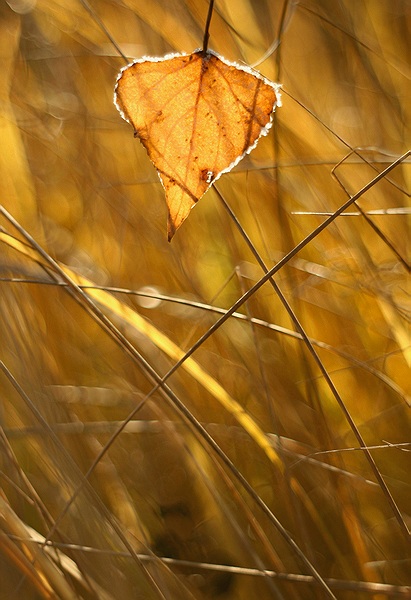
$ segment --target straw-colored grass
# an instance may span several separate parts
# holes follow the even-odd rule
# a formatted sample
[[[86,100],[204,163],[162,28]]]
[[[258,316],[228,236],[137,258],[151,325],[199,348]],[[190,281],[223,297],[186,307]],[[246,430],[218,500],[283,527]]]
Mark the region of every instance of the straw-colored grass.
[[[0,6],[0,204],[0,458],[0,599],[183,599],[262,600],[411,598],[410,523],[410,418],[409,239],[410,155],[404,156],[384,177],[377,176],[411,148],[410,53],[411,5],[403,0],[356,1],[216,0],[208,45],[231,61],[254,65],[266,78],[282,83],[283,106],[276,111],[272,131],[231,173],[224,175],[200,201],[169,245],[166,234],[166,206],[160,181],[144,150],[113,104],[114,83],[126,57],[160,56],[173,51],[191,52],[202,44],[208,2],[204,0],[100,1],[10,0]]]

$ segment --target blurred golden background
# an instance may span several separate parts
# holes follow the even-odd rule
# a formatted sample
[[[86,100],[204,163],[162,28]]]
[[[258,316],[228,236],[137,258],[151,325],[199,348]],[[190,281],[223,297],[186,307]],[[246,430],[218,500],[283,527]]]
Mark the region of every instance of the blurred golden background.
[[[152,387],[229,308],[264,275],[220,198],[228,203],[269,269],[411,145],[410,53],[411,4],[405,0],[326,1],[216,0],[208,46],[231,61],[254,66],[268,79],[281,83],[283,106],[275,111],[273,128],[254,150],[201,199],[169,245],[166,233],[166,205],[160,181],[144,150],[113,104],[114,83],[125,59],[176,53],[201,48],[208,5],[207,0],[92,1],[8,0],[0,5],[0,184],[2,211],[0,215],[0,391],[1,395],[0,598],[142,598],[301,599],[333,597],[344,599],[411,597],[409,545],[411,471],[410,466],[409,204],[411,171],[408,157],[281,268],[274,279],[319,356],[316,362],[272,285],[264,284],[171,375],[164,389]],[[338,393],[370,452],[368,459],[338,402]],[[196,418],[232,463],[223,462]],[[246,478],[257,498],[240,482],[239,473]]]

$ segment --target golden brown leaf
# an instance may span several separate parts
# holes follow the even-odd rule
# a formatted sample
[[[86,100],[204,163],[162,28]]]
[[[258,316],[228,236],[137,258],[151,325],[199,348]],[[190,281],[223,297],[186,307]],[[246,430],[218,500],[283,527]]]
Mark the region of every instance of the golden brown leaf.
[[[169,55],[162,58],[141,58],[120,71],[115,90],[115,103],[124,118],[134,127],[135,135],[140,138],[157,170],[165,190],[168,209],[168,239],[170,240],[196,203],[222,173],[230,171],[244,156],[254,148],[260,136],[266,134],[271,125],[271,114],[280,101],[278,84],[273,84],[251,69],[230,63],[212,51],[198,51],[190,55]]]

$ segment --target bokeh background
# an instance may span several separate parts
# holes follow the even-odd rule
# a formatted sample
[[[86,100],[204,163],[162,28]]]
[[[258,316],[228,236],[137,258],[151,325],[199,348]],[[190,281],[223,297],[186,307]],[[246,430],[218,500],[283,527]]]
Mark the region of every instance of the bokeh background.
[[[262,277],[262,270],[220,199],[226,200],[267,266],[271,267],[333,212],[411,146],[410,53],[411,5],[407,0],[339,0],[216,0],[208,45],[229,60],[254,66],[266,77],[283,85],[283,106],[276,111],[272,131],[232,172],[223,176],[198,204],[169,245],[166,234],[166,208],[162,186],[144,150],[113,104],[114,83],[127,58],[193,51],[201,46],[208,6],[206,0],[9,0],[0,4],[0,199],[0,413],[1,423],[0,598],[142,598],[301,599],[333,597],[313,579],[311,570],[235,475],[241,473],[339,599],[411,597],[408,528],[410,524],[409,231],[410,164],[409,157],[281,268],[274,278],[312,343],[371,454],[386,487],[378,480],[339,404],[273,286],[267,282],[166,381],[170,388],[153,390],[153,378],[164,375],[245,291]],[[211,443],[188,419],[197,419],[233,464],[230,469],[217,455]],[[108,442],[132,414],[121,434]]]

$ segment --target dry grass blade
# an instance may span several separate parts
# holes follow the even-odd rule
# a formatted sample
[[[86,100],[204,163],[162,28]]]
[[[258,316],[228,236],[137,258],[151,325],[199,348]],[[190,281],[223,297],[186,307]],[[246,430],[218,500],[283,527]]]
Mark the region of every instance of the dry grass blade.
[[[165,385],[165,381],[182,365],[203,384],[206,389],[231,413],[264,451],[272,463],[283,473],[282,464],[271,444],[257,425],[237,403],[227,395],[223,388],[203,371],[190,357],[188,352],[183,353],[171,341],[133,311],[102,290],[98,290],[86,280],[63,268],[47,255],[44,251],[1,205],[0,211],[29,242],[28,248],[13,237],[3,236],[10,246],[40,263],[44,260],[44,267],[50,266],[68,285],[67,290],[79,295],[75,298],[80,302],[85,301],[84,306],[103,328],[138,362],[144,367],[151,380],[156,383],[149,396],[159,389],[169,399],[180,415],[186,419],[215,452],[231,471],[234,476],[259,506],[295,553],[311,572],[330,598],[335,597],[320,575],[277,518],[251,487],[247,481],[234,466],[228,457],[194,417],[182,402]],[[94,300],[103,305],[123,321],[133,326],[141,333],[153,341],[157,346],[178,360],[162,379],[114,324],[94,304]],[[50,539],[99,462],[126,425],[141,407],[142,402],[128,416],[120,427],[101,451],[87,472],[85,478],[77,488],[50,530],[46,539]],[[315,520],[325,539],[338,552],[337,548],[317,517],[310,501],[305,499],[304,491],[294,478],[291,483],[295,492],[305,501],[307,510]],[[90,299],[81,287],[89,288]],[[2,369],[6,372],[6,367],[0,362]]]
[[[9,0],[0,4],[0,124],[2,148],[0,159],[0,471],[4,502],[0,541],[0,598],[123,598],[198,600],[301,600],[409,597],[410,445],[409,224],[411,126],[409,37],[411,10],[406,0],[352,1],[227,0],[117,1]],[[113,106],[113,90],[120,67],[143,56],[192,55],[199,49],[245,67],[256,65],[262,77],[282,84],[282,108],[274,113],[269,134],[214,185],[211,168],[199,170],[204,195],[169,245],[164,231],[167,209],[161,184],[146,152]],[[188,114],[180,93],[166,102],[178,115],[162,150],[191,144],[178,136]],[[207,147],[206,157],[217,156],[225,135],[219,129],[230,114],[212,122],[217,141]],[[201,108],[203,116],[218,101],[227,94],[212,94]]]
[[[45,598],[55,598],[59,597],[65,600],[75,600],[77,596],[64,576],[59,566],[48,557],[47,553],[35,542],[38,540],[32,538],[29,531],[21,520],[17,516],[10,506],[5,498],[0,497],[0,512],[3,532],[2,537],[3,542],[8,548],[8,555],[25,573],[29,575],[33,583],[41,592]],[[16,544],[16,547],[9,543],[8,538],[6,534],[10,534],[22,540],[20,544]]]

